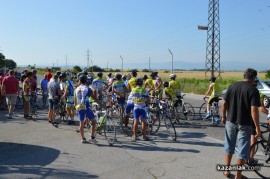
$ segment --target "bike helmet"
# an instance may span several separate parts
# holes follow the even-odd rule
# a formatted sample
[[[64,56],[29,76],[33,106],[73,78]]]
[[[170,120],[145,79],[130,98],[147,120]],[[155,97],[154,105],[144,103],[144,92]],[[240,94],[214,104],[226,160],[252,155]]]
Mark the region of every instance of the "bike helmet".
[[[33,68],[32,73],[36,73],[38,71],[34,69]]]
[[[215,78],[214,76],[210,78],[209,81],[215,82],[216,80],[216,76]]]
[[[127,76],[125,75],[123,75],[122,78],[124,80],[126,80]]]
[[[164,87],[169,87],[169,82],[166,81],[163,83]]]
[[[62,73],[61,73],[59,77],[66,78],[67,74],[64,72]]]
[[[108,77],[111,77],[112,75],[111,71],[110,73],[107,74]]]
[[[118,73],[116,73],[115,76],[116,79],[119,80],[122,78],[122,75]]]
[[[169,77],[171,79],[175,79],[176,77],[176,75],[174,74],[170,74]]]
[[[97,75],[98,77],[102,78],[103,74],[102,72],[98,72]]]
[[[143,78],[139,77],[137,77],[135,82],[137,83],[135,84],[141,86],[143,83]]]
[[[61,75],[61,71],[57,71],[56,74],[56,75],[60,76]]]

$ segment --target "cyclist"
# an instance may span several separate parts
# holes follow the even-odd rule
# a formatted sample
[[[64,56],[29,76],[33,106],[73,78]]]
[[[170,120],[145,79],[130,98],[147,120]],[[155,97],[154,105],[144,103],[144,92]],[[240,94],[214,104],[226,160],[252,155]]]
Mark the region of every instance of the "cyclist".
[[[98,78],[94,79],[92,83],[92,88],[96,90],[98,97],[97,95],[98,99],[100,99],[101,101],[102,97],[102,91],[108,88],[108,84],[102,79],[103,75],[103,73],[102,72],[98,72],[97,74]]]
[[[214,76],[209,79],[210,83],[209,88],[205,95],[203,99],[205,99],[207,95],[211,92],[211,94],[208,101],[207,108],[207,114],[205,118],[206,119],[207,119],[211,116],[210,111],[210,106],[211,106],[213,102],[217,102],[219,101],[220,91],[219,85],[215,82],[216,80],[216,76],[215,78]]]
[[[66,110],[70,119],[68,122],[68,124],[74,124],[75,120],[74,122],[74,87],[71,81],[69,80],[67,80],[67,76],[66,73],[62,73],[61,76],[62,74],[62,82],[66,84],[63,86],[65,86],[63,90],[64,92],[63,96],[60,98],[63,100],[67,99],[66,100]]]
[[[122,79],[122,75],[118,73],[117,74],[116,72],[115,77],[117,81],[115,81],[112,85],[112,90],[114,94],[116,94],[118,104],[121,106],[121,116],[119,117],[123,118],[123,114],[125,101],[125,95],[127,90],[126,86],[123,81]]]
[[[179,82],[174,79],[176,79],[176,75],[174,74],[170,74],[169,76],[170,80],[169,82],[169,86],[174,92],[177,97],[177,98],[181,98],[181,93],[180,86]]]
[[[158,72],[154,72],[155,79],[154,84],[154,93],[152,93],[160,99],[162,98],[162,81],[160,77],[158,76]]]
[[[177,100],[177,96],[176,95],[171,87],[169,87],[169,82],[165,81],[163,84],[164,87],[163,92],[163,98],[168,98],[170,101],[170,105],[173,106],[175,105],[173,104],[175,104]]]
[[[136,83],[137,72],[134,70],[131,72],[132,76],[129,80],[128,83],[128,91],[130,91],[137,86]]]
[[[47,89],[48,85],[48,81],[49,83],[47,75],[45,74],[43,79],[40,81],[40,85],[42,90],[42,95],[44,95],[47,100],[48,92],[48,87]]]
[[[110,87],[113,83],[113,80],[112,73],[111,72],[107,74],[107,83]]]
[[[124,75],[122,76],[122,80],[123,80],[125,85],[128,86],[128,82],[127,77],[128,76]]]
[[[147,116],[147,109],[146,104],[150,103],[149,95],[148,94],[147,90],[142,87],[143,83],[143,79],[138,77],[135,82],[136,82],[137,87],[133,88],[130,94],[134,103],[134,119],[133,134],[133,138],[134,140],[138,140],[137,134],[138,130],[139,119],[141,119],[142,120],[141,125],[142,125],[142,129],[143,139],[146,141],[150,140],[149,139],[146,135],[146,128],[147,128],[145,120],[146,120]]]
[[[31,118],[33,117],[29,115],[30,107],[30,101],[31,91],[32,93],[31,88],[31,86],[33,73],[32,72],[28,72],[27,71],[26,76],[25,80],[24,80],[22,85],[23,89],[24,106],[24,118],[28,119]]]
[[[62,92],[60,88],[60,84],[58,82],[58,76],[56,75],[54,75],[52,79],[49,81],[48,86],[48,90],[49,98],[48,96],[49,102],[48,120],[48,121],[54,125],[58,125],[58,123],[54,121],[56,117],[56,112],[55,110],[56,108],[59,104],[60,98],[60,94],[61,96]]]
[[[148,93],[151,94],[153,92],[154,88],[154,81],[156,76],[154,75],[156,75],[155,72],[151,72],[150,75],[151,78],[150,78],[145,81],[144,88],[147,88],[148,89]]]
[[[91,96],[97,103],[101,105],[101,101],[97,100],[97,99],[93,93],[93,91],[86,85],[87,81],[87,77],[84,75],[82,75],[79,80],[80,82],[80,86],[77,87],[74,94],[75,101],[74,101],[77,112],[78,110],[78,115],[80,122],[80,132],[82,140],[81,141],[82,143],[86,143],[86,139],[84,135],[84,125],[85,117],[87,117],[92,123],[90,131],[89,131],[91,136],[90,137],[89,142],[93,144],[96,144],[97,142],[94,135],[95,131],[96,121],[93,111],[90,108],[89,97]]]

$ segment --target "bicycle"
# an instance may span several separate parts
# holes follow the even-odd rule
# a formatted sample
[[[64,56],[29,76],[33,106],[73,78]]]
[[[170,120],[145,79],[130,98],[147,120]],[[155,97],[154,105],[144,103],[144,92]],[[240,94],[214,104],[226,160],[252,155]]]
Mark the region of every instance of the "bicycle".
[[[95,132],[95,137],[97,133],[98,134],[102,135],[102,131],[104,134],[104,136],[110,146],[112,146],[116,141],[116,135],[115,124],[110,115],[109,114],[110,107],[109,100],[109,95],[104,95],[102,99],[102,102],[106,104],[106,110],[102,110],[101,106],[98,104],[94,102],[92,104],[93,111],[95,114],[97,121]]]
[[[48,107],[48,94],[45,94],[43,90],[39,88],[37,88],[37,105],[38,109],[45,109],[43,108]]]
[[[165,127],[168,133],[168,134],[173,141],[176,141],[177,137],[176,131],[173,123],[171,119],[171,111],[168,101],[164,101],[162,100],[156,99],[155,103],[150,103],[149,107],[147,111],[146,125],[147,127],[146,133],[152,135],[156,134],[159,130],[161,126],[161,121],[163,121]],[[139,126],[138,131],[138,136],[142,135],[142,131],[141,126]],[[129,120],[132,127],[133,125],[133,116],[129,118]],[[132,130],[131,128],[129,132],[132,134]]]
[[[200,118],[204,120],[209,120],[210,118],[212,126],[217,126],[221,121],[220,116],[219,101],[223,99],[221,98],[219,98],[213,101],[211,106],[210,107],[210,117],[206,119],[205,118],[205,117],[207,113],[207,104],[208,104],[206,100],[206,98],[204,98],[204,102],[201,106],[199,111],[200,117]]]
[[[259,176],[265,179],[270,179],[270,128],[269,124],[264,124],[262,123],[259,125],[266,129],[260,133],[262,133],[262,134],[258,141],[254,143],[251,147],[251,151],[254,151],[255,155],[254,154],[254,158],[256,162],[252,164],[252,163],[247,162],[248,165],[251,166],[257,167],[259,168],[255,168],[254,172]]]
[[[18,109],[23,109],[24,105],[23,92],[22,88],[20,86],[20,90],[19,90],[16,102],[15,108]]]
[[[176,100],[176,105],[174,107],[174,112],[178,114],[176,115],[180,118],[182,117],[179,115],[183,114],[184,118],[188,120],[193,120],[195,116],[195,112],[193,107],[190,103],[186,103],[184,100],[184,96],[187,94],[185,94],[180,97],[182,98],[178,98],[177,102]],[[177,118],[176,117],[176,122],[179,123],[179,119]]]
[[[55,121],[59,124],[61,123],[61,121],[66,122],[67,122],[68,118],[68,115],[66,109],[66,104],[65,100],[60,99],[60,101],[58,105],[55,110],[56,116],[56,117]]]

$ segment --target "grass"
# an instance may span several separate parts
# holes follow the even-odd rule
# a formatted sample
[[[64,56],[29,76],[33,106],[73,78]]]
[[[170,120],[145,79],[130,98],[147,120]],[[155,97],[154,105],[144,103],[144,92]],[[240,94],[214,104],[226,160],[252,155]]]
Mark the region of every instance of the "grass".
[[[173,72],[177,75],[177,79],[180,83],[181,91],[185,93],[204,94],[205,94],[209,87],[209,80],[205,78],[205,72],[201,71],[175,71],[177,72]],[[243,72],[222,72],[216,82],[219,84],[221,90],[226,89],[227,89],[229,85],[233,83],[233,82],[240,81],[243,79]],[[164,81],[169,81],[169,77],[170,73],[169,71],[159,71],[158,74],[162,79],[164,83]],[[46,71],[47,70],[41,68],[37,68],[38,74],[43,75]],[[150,73],[144,72],[138,72],[138,76],[142,77],[146,74],[150,79]],[[258,73],[258,76],[260,80],[265,80],[265,73]],[[125,76],[131,72],[125,71],[124,72]],[[104,78],[106,78],[106,74],[109,72],[104,72]],[[52,71],[52,74],[55,74],[56,71]],[[112,72],[113,76],[116,72]]]

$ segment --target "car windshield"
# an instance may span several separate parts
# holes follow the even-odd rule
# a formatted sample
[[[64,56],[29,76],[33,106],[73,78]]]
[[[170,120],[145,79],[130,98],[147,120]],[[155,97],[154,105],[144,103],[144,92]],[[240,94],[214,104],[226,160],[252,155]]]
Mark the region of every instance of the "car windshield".
[[[270,81],[265,81],[265,83],[270,89]]]

